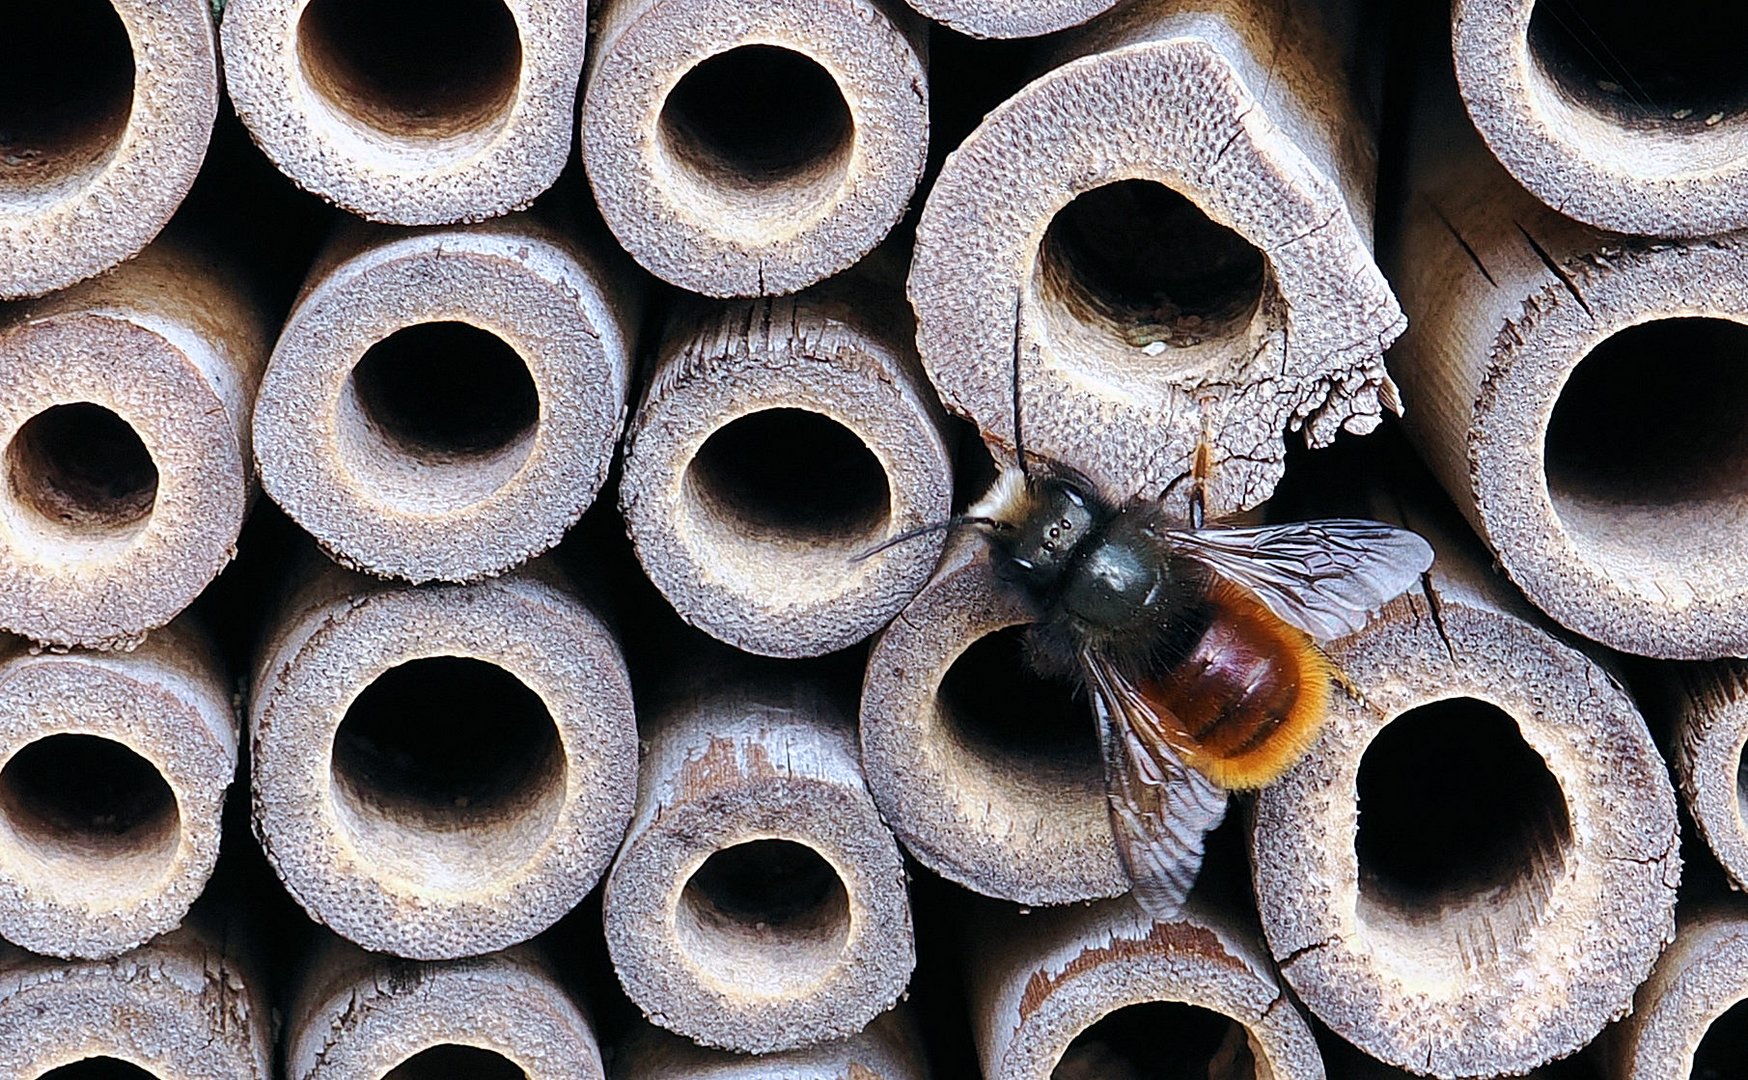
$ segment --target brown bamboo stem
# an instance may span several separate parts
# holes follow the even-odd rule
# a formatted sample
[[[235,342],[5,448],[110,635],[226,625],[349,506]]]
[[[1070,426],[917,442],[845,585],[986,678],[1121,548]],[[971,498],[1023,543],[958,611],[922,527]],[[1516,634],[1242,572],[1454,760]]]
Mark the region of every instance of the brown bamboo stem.
[[[644,1028],[616,1048],[614,1080],[847,1080],[928,1080],[930,1073],[916,1030],[901,1006],[874,1018],[865,1029],[846,1038],[817,1046],[769,1054],[744,1055],[703,1047],[653,1027]]]
[[[520,216],[479,226],[412,232],[366,229],[343,231],[313,271],[273,353],[254,415],[263,488],[340,562],[371,573],[414,580],[471,580],[507,570],[556,543],[592,501],[606,477],[626,410],[637,303],[604,253]]]
[[[1665,673],[1669,690],[1674,694],[1671,757],[1680,792],[1704,840],[1738,890],[1748,883],[1748,813],[1743,786],[1744,751],[1748,749],[1748,676],[1739,660],[1712,664],[1671,666]]]
[[[929,131],[925,33],[914,13],[884,0],[614,0],[603,6],[589,65],[580,123],[581,154],[602,213],[623,247],[657,276],[694,292],[719,296],[786,295],[850,266],[875,247],[901,217],[924,167]]]
[[[1409,513],[1406,523],[1432,540],[1438,557],[1423,589],[1395,601],[1364,630],[1331,646],[1330,654],[1356,691],[1335,701],[1321,737],[1302,764],[1257,797],[1251,841],[1255,888],[1270,949],[1300,1000],[1341,1037],[1389,1064],[1438,1077],[1486,1077],[1524,1072],[1582,1047],[1630,1007],[1632,993],[1671,936],[1680,858],[1674,800],[1667,773],[1636,706],[1606,667],[1551,634],[1458,536],[1433,519]]]
[[[0,244],[0,300],[42,295],[98,274],[136,254],[157,235],[186,196],[205,157],[219,102],[217,38],[207,0],[10,0],[0,12],[0,41],[6,42],[5,74],[0,74]]]
[[[992,1080],[1124,1080],[1172,1068],[1186,1075],[1273,1077],[1277,1080],[1322,1080],[1326,1071],[1304,1015],[1288,998],[1254,930],[1239,925],[1227,911],[1195,902],[1170,922],[1155,922],[1127,899],[1039,912],[979,909],[966,969],[972,996],[972,1019],[984,1076]]]
[[[858,562],[855,557],[901,531],[946,519],[951,513],[952,471],[942,412],[917,363],[896,287],[842,278],[793,298],[682,306],[674,312],[643,400],[629,426],[619,497],[626,524],[646,573],[686,620],[743,649],[769,655],[814,656],[855,644],[882,626],[927,579],[941,551],[941,534],[919,538]]]
[[[249,416],[268,345],[264,316],[224,267],[169,237],[107,276],[0,314],[0,441],[9,483],[0,484],[0,628],[55,646],[129,647],[183,610],[234,556],[236,540],[253,493]]]
[[[443,1080],[517,1075],[525,1080],[604,1080],[602,1058],[591,1020],[566,992],[549,963],[528,945],[472,959],[412,964],[365,952],[337,938],[327,937],[316,951],[289,1018],[285,1072],[293,1080]]]
[[[398,0],[361,5],[342,0],[228,0],[222,24],[227,90],[257,145],[278,168],[301,187],[369,220],[406,225],[430,225],[482,220],[527,206],[556,180],[569,154],[571,119],[585,52],[586,11],[562,0]]]
[[[1214,434],[1218,467],[1210,505],[1221,511],[1253,506],[1267,497],[1283,471],[1283,431],[1301,431],[1312,446],[1326,445],[1338,431],[1369,432],[1396,399],[1381,358],[1403,318],[1370,253],[1373,169],[1369,137],[1342,81],[1335,51],[1293,5],[1259,0],[1148,0],[1121,8],[1064,38],[1054,66],[992,112],[947,160],[921,214],[909,286],[922,360],[948,408],[973,420],[990,443],[1009,456],[1014,442],[1013,368],[1017,329],[1025,446],[1069,462],[1120,496],[1158,493],[1185,479],[1205,422]]]
[[[1737,1004],[1748,999],[1748,914],[1739,903],[1717,904],[1691,915],[1685,914],[1674,942],[1660,959],[1650,978],[1638,989],[1633,1012],[1611,1034],[1607,1042],[1610,1080],[1684,1080],[1729,1075],[1739,1067],[1744,1018]]]
[[[1038,36],[1079,25],[1113,7],[1117,0],[993,0],[981,3],[970,0],[909,0],[912,7],[925,16],[965,34],[981,38],[1014,38]]]
[[[790,671],[770,675],[730,674],[664,708],[646,729],[636,815],[604,889],[603,919],[609,951],[629,996],[657,1023],[706,1045],[759,1054],[850,1036],[891,1005],[907,984],[915,958],[903,860],[863,783],[850,714],[828,688]]]
[[[420,959],[448,959],[507,947],[546,928],[580,901],[603,873],[630,816],[637,745],[629,683],[616,638],[594,611],[543,565],[470,586],[411,587],[372,582],[313,559],[300,588],[273,625],[256,666],[250,710],[256,835],[287,888],[313,917],[365,948]]]

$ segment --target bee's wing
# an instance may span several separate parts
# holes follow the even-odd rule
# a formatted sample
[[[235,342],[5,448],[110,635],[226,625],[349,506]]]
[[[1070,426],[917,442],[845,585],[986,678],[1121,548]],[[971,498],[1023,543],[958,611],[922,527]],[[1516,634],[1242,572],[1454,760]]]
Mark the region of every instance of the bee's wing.
[[[1431,565],[1433,552],[1417,533],[1379,522],[1360,519],[1325,519],[1277,525],[1169,531],[1165,536],[1175,551],[1209,567],[1222,577],[1251,591],[1277,616],[1322,641],[1334,640],[1363,628],[1371,613],[1412,586]]]
[[[1140,906],[1157,920],[1175,917],[1198,874],[1202,860],[1205,835],[1223,820],[1228,794],[1183,760],[1165,739],[1158,713],[1165,707],[1143,694],[1132,682],[1095,653],[1084,649],[1081,657],[1095,714],[1103,753],[1109,811],[1116,844]]]

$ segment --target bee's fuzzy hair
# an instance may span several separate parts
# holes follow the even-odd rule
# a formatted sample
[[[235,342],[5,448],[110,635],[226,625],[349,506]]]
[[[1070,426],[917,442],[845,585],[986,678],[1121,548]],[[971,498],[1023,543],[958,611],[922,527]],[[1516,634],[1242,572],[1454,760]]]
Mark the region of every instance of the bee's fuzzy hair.
[[[968,509],[966,516],[970,518],[985,518],[1015,526],[1024,520],[1032,508],[1035,497],[1026,474],[1017,466],[1009,465],[1004,468],[981,499]]]

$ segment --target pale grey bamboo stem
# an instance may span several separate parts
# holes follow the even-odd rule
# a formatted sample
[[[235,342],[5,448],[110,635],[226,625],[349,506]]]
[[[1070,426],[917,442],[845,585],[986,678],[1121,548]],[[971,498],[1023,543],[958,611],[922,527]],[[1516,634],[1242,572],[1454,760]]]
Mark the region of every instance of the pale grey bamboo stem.
[[[1703,1062],[1695,1060],[1712,1029],[1739,1031],[1743,1022],[1740,1015],[1726,1016],[1740,1002],[1748,999],[1748,912],[1739,901],[1714,904],[1684,915],[1673,944],[1662,955],[1649,979],[1637,991],[1633,1013],[1609,1034],[1606,1044],[1610,1080],[1685,1080],[1727,1075],[1741,1064],[1726,1051]]]
[[[1115,6],[1116,0],[1004,0],[910,0],[911,6],[924,15],[966,34],[982,38],[1018,38],[1046,34],[1081,24]]]
[[[920,1039],[903,1005],[874,1018],[863,1030],[844,1039],[801,1049],[764,1054],[735,1054],[698,1045],[653,1027],[644,1028],[617,1046],[612,1080],[927,1080],[931,1075]]]

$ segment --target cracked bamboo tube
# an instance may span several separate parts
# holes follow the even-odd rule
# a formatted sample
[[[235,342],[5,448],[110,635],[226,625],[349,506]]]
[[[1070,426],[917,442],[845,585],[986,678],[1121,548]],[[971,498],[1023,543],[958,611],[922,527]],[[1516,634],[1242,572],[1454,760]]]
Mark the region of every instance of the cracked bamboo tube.
[[[1738,361],[1748,342],[1748,238],[1730,236],[1695,242],[1643,241],[1597,231],[1554,213],[1506,176],[1462,119],[1448,88],[1433,95],[1416,128],[1425,133],[1400,243],[1390,259],[1411,327],[1391,355],[1408,407],[1406,426],[1439,479],[1524,593],[1558,622],[1614,649],[1655,657],[1689,659],[1748,654],[1748,536],[1730,525],[1748,511],[1737,477],[1748,464],[1748,438],[1738,415],[1748,397],[1748,369]]]
[[[0,1076],[58,1079],[62,1076],[143,1076],[159,1080],[270,1080],[274,1075],[270,1010],[249,970],[221,938],[205,930],[186,927],[137,949],[106,961],[56,961],[27,954],[0,942]]]
[[[1451,11],[1455,69],[1469,113],[1491,150],[1518,182],[1563,214],[1602,228],[1637,234],[1699,237],[1748,225],[1748,84],[1739,57],[1747,43],[1734,6],[1714,0],[1681,3],[1654,13],[1622,0],[1456,0]]]
[[[585,55],[585,7],[562,0],[228,0],[221,29],[228,92],[258,147],[295,184],[369,220],[404,225],[433,225],[482,220],[526,207],[556,181],[569,155],[572,114]]]
[[[478,954],[516,944],[547,928],[584,898],[606,868],[631,816],[637,741],[628,677],[614,633],[547,565],[472,585],[413,587],[363,579],[313,558],[301,585],[271,628],[255,669],[250,709],[255,832],[288,891],[312,917],[365,948],[428,961]]]
[[[183,610],[231,559],[254,490],[250,454],[250,408],[266,356],[269,331],[262,313],[221,266],[169,236],[109,275],[0,314],[0,431],[7,482],[0,484],[0,628],[53,646],[130,647]]]
[[[925,16],[965,34],[981,38],[1016,38],[1037,36],[1079,25],[1107,11],[1115,5],[1117,0],[1006,0],[909,0],[912,7]]]
[[[1074,700],[1069,687],[1035,676],[1022,658],[1022,632],[1034,615],[1013,590],[997,580],[979,539],[967,536],[950,546],[935,575],[877,638],[868,659],[860,707],[861,748],[868,784],[882,815],[914,857],[941,876],[985,895],[1030,904],[1055,904],[1120,895],[1130,889],[1113,844],[1093,721],[1086,703]]]
[[[134,652],[39,654],[19,648],[0,659],[0,895],[0,937],[39,953],[86,958],[112,957],[178,925],[207,883],[219,851],[223,801],[237,767],[238,722],[228,679],[210,642],[183,619],[152,636]]]
[[[617,1046],[612,1080],[928,1080],[930,1073],[918,1034],[902,1006],[875,1017],[863,1030],[841,1040],[812,1047],[769,1054],[744,1055],[703,1047],[653,1027],[646,1027]]]
[[[1437,1077],[1488,1077],[1526,1072],[1580,1048],[1631,1007],[1632,994],[1672,935],[1679,864],[1676,807],[1667,772],[1637,707],[1608,669],[1551,633],[1519,598],[1486,570],[1485,556],[1440,521],[1411,514],[1405,523],[1432,541],[1437,557],[1423,589],[1392,602],[1368,627],[1328,648],[1357,695],[1336,697],[1321,736],[1303,763],[1257,796],[1251,838],[1254,886],[1270,950],[1300,1001],[1341,1037],[1388,1064]]]
[[[1685,912],[1674,941],[1658,962],[1650,978],[1638,990],[1633,1013],[1611,1032],[1607,1042],[1610,1080],[1697,1080],[1734,1075],[1741,1068],[1745,1018],[1739,1004],[1748,998],[1748,913],[1740,902],[1716,903],[1690,915]]]
[[[1305,1017],[1287,995],[1254,930],[1240,925],[1228,911],[1195,900],[1171,921],[1157,923],[1127,899],[1040,912],[988,911],[981,905],[967,961],[973,1027],[984,1076],[991,1080],[1118,1080],[1160,1075],[1259,1076],[1283,1080],[1324,1080],[1323,1062]]]
[[[527,945],[472,959],[412,964],[365,952],[339,939],[327,936],[315,951],[288,1020],[286,1072],[291,1080],[444,1080],[451,1078],[541,1080],[604,1080],[601,1053],[590,1018],[570,997],[549,962]]]
[[[580,122],[581,152],[600,210],[622,246],[653,274],[691,291],[720,297],[792,293],[850,266],[874,248],[898,222],[923,172],[929,134],[926,34],[912,12],[886,0],[614,0],[604,5],[589,67]]]
[[[220,97],[216,32],[209,0],[9,0],[0,10],[0,40],[6,43],[6,61],[0,68],[0,300],[42,295],[93,276],[138,253],[159,233],[188,193],[204,160]]]
[[[1339,77],[1342,65],[1294,5],[1264,0],[1143,0],[1066,35],[1052,67],[991,113],[943,165],[921,215],[909,284],[922,360],[948,409],[967,417],[1009,458],[1014,441],[1013,364],[1019,349],[1025,447],[1071,463],[1120,497],[1157,494],[1184,480],[1205,422],[1214,434],[1217,467],[1209,504],[1219,512],[1251,507],[1267,497],[1283,472],[1284,431],[1302,431],[1310,446],[1327,445],[1339,430],[1366,433],[1397,403],[1381,354],[1402,328],[1402,315],[1370,252],[1373,168],[1370,136]]]
[[[679,695],[646,726],[636,816],[605,886],[602,917],[609,951],[627,993],[652,1020],[702,1044],[755,1054],[791,1049],[851,1035],[893,1004],[908,983],[915,957],[905,873],[898,847],[864,787],[849,711],[826,684],[792,668],[724,674]]]
[[[646,573],[685,620],[751,653],[792,657],[824,654],[854,644],[883,626],[927,580],[941,551],[941,534],[917,538],[859,562],[854,557],[902,531],[945,519],[951,514],[952,465],[943,430],[946,420],[917,363],[896,286],[884,288],[857,276],[790,298],[696,304],[675,309],[642,402],[628,428],[619,497],[626,524]]]
[[[1748,793],[1743,786],[1748,740],[1748,673],[1741,662],[1727,661],[1712,664],[1671,667],[1663,672],[1673,720],[1670,757],[1682,796],[1701,835],[1737,890],[1748,886]]]
[[[356,227],[339,233],[314,270],[273,351],[255,410],[256,454],[264,490],[340,562],[358,570],[420,582],[473,580],[508,570],[556,543],[593,500],[607,476],[630,394],[632,337],[639,313],[631,287],[602,248],[569,238],[525,216],[480,225],[416,231]]]

